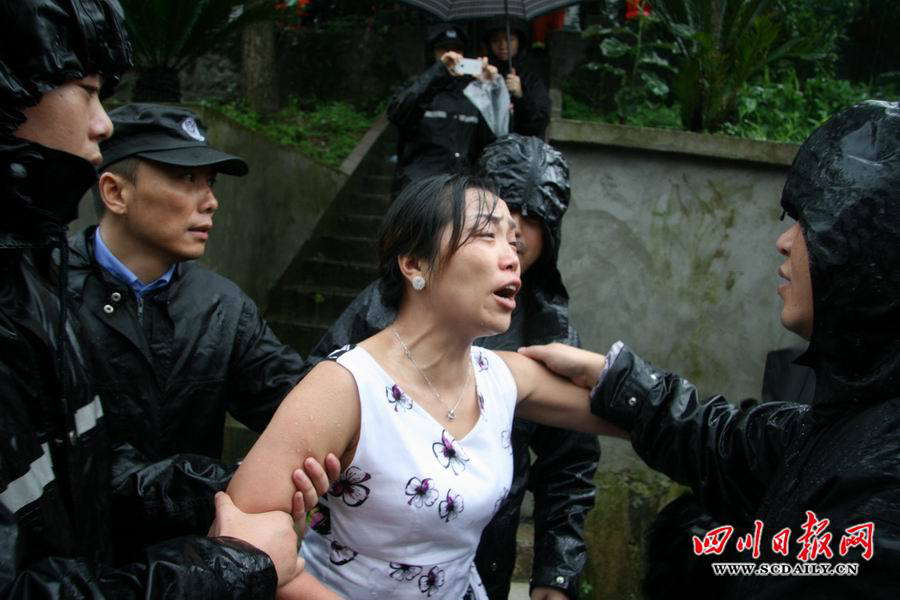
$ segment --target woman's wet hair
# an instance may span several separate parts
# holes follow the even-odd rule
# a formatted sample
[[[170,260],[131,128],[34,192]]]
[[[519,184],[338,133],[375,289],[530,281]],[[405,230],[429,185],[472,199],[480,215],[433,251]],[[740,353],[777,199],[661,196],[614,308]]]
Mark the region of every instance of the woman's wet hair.
[[[398,310],[403,294],[405,279],[399,267],[398,257],[411,256],[426,263],[426,272],[433,273],[475,234],[482,230],[489,224],[498,200],[492,184],[488,180],[466,175],[437,175],[410,183],[403,190],[386,213],[379,235],[379,264],[382,297],[387,306]],[[471,228],[466,232],[466,195],[469,190],[478,190],[482,198],[477,219]],[[441,257],[441,242],[445,226],[450,226],[448,251]]]

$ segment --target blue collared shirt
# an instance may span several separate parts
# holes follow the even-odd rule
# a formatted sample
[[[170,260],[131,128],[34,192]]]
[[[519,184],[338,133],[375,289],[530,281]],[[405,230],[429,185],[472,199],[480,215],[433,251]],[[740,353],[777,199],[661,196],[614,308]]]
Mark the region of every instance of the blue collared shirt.
[[[139,300],[145,294],[153,290],[161,288],[169,284],[174,273],[175,263],[160,277],[147,284],[142,283],[139,279],[126,265],[116,258],[104,243],[100,234],[100,228],[96,227],[94,239],[94,254],[97,262],[117,279],[128,285],[135,293]]]

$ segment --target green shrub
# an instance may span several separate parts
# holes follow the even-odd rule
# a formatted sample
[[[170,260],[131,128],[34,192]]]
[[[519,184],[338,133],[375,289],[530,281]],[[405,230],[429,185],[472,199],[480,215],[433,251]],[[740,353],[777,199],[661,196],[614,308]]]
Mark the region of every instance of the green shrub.
[[[769,79],[768,75],[746,87],[738,99],[738,116],[736,120],[724,124],[723,131],[729,134],[753,139],[789,142],[802,142],[813,130],[838,111],[871,96],[872,92],[868,87],[822,75],[815,76],[801,82],[792,68],[777,76],[777,83]]]
[[[317,104],[307,110],[302,109],[298,101],[294,98],[287,107],[271,116],[263,116],[238,103],[209,104],[214,108],[245,127],[263,134],[278,143],[295,147],[308,157],[336,168],[347,157],[369,128],[376,114],[362,113],[346,102],[325,102]]]

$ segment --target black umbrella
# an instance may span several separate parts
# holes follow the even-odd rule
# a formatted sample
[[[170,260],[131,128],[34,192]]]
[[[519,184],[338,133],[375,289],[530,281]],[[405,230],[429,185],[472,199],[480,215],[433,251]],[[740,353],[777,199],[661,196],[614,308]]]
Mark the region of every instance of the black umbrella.
[[[509,17],[517,17],[527,21],[548,12],[578,3],[579,0],[401,0],[407,4],[418,7],[432,14],[445,21],[481,19],[502,15],[507,17],[506,27],[508,48],[511,48]],[[510,70],[512,67],[512,59],[511,54],[509,58]]]

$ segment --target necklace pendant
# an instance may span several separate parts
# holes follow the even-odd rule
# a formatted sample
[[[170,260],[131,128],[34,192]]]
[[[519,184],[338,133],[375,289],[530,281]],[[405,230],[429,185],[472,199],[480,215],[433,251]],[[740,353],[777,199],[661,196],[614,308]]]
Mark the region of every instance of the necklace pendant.
[[[455,420],[456,416],[455,415],[455,409],[449,409],[447,413],[447,418],[451,421]]]

